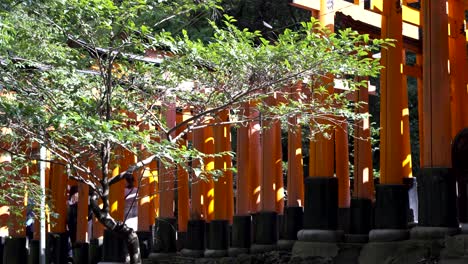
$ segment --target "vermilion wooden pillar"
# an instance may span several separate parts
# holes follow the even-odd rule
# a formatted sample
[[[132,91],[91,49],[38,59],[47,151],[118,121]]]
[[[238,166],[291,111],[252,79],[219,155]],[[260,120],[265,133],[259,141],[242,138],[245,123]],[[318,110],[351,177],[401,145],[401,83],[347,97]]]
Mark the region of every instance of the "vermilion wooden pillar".
[[[232,221],[232,212],[229,212],[234,208],[230,205],[231,203],[232,185],[232,175],[225,169],[228,169],[230,165],[230,161],[224,155],[219,157],[215,157],[215,169],[220,170],[224,170],[223,176],[220,177],[214,184],[214,193],[215,197],[214,201],[215,211],[214,210],[215,219],[222,220],[228,220]],[[225,125],[215,125],[213,129],[214,133],[215,153],[225,152],[230,150],[230,135],[229,126]],[[214,122],[226,122],[228,119],[228,110],[224,110],[218,114],[218,119]]]
[[[350,192],[349,164],[348,136],[348,131],[347,121],[344,119],[342,119],[339,127],[335,128],[335,146],[336,166],[336,176],[338,180],[338,204],[339,208],[350,208],[350,201],[351,197]]]
[[[423,157],[423,165],[418,179],[418,191],[419,203],[418,224],[427,227],[446,227],[453,230],[458,230],[459,225],[457,217],[456,176],[452,169],[451,142],[450,82],[448,71],[448,21],[446,1],[442,0],[422,1],[422,9],[424,14],[423,49],[424,60],[423,75],[423,117],[424,133],[423,142],[424,148],[422,153]]]
[[[401,184],[403,176],[402,144],[403,144],[402,130],[401,126],[403,105],[402,98],[403,91],[402,58],[402,43],[403,39],[402,32],[402,19],[401,6],[395,5],[395,1],[384,1],[383,5],[381,38],[386,38],[395,39],[394,47],[381,50],[381,62],[384,67],[381,74],[381,110],[380,115],[381,125],[381,129],[380,133],[381,137],[380,166],[381,171],[380,180],[381,184]]]
[[[275,121],[272,128],[274,133],[274,139],[273,143],[274,149],[274,164],[275,186],[275,207],[278,214],[282,215],[284,210],[284,199],[285,195],[284,190],[283,174],[282,161],[282,147],[281,132],[281,128],[280,121]]]
[[[92,237],[94,239],[102,238],[104,233],[104,227],[98,220],[95,216],[93,216],[93,220]],[[99,178],[103,177],[102,176],[102,171],[98,168],[97,163],[97,161],[89,161],[88,165],[91,172]],[[100,198],[98,202],[100,206],[102,205],[102,201]],[[111,205],[110,195],[109,197],[109,202]]]
[[[453,137],[462,129],[468,125],[468,107],[466,107],[468,100],[466,65],[466,46],[465,27],[464,23],[465,17],[465,3],[461,0],[448,0],[449,30],[448,46],[449,44],[450,73],[451,112],[452,114],[451,136]]]
[[[262,120],[262,127],[263,127],[261,136],[262,152],[262,162],[261,185],[260,196],[261,194],[261,199],[260,207],[262,211],[276,212],[276,208],[275,181],[276,183],[275,164],[276,155],[275,152],[275,131],[274,122],[267,120]],[[274,100],[273,98],[268,98],[267,104],[272,104]]]
[[[9,211],[9,207],[5,204],[1,205],[0,206],[0,237],[4,237],[8,236],[8,225]],[[10,163],[11,161],[11,157],[9,153],[7,152],[1,151],[0,154],[0,163]],[[5,188],[5,189],[9,187],[5,186],[2,186],[1,189]],[[4,168],[7,169],[9,168]]]
[[[226,206],[227,214],[227,220],[228,220],[231,225],[233,221],[234,209],[235,211],[234,204],[234,197],[233,180],[233,176],[231,168],[232,168],[232,157],[229,155],[224,155],[223,159],[225,168],[228,169],[225,173],[226,180],[227,196],[227,202]],[[231,132],[230,127],[229,125],[225,125],[224,131],[225,135],[224,140],[225,138],[225,143],[226,149],[227,151],[231,151]],[[228,121],[228,119],[225,120]]]
[[[450,89],[447,62],[448,64],[448,19],[446,11],[446,1],[440,0],[432,0],[430,1],[423,1],[424,23],[424,27],[423,52],[424,56],[423,79],[424,88],[423,91],[423,102],[424,136],[422,144],[424,145],[423,158],[423,167],[451,167],[451,147],[450,149],[451,135]]]
[[[178,185],[177,183],[178,191],[178,231],[183,232],[187,232],[187,226],[189,215],[189,198],[188,173],[182,166],[178,166],[177,171],[177,177]],[[183,112],[177,115],[177,122],[179,123],[184,121],[188,119],[191,115],[190,110],[188,109],[184,109]],[[186,137],[184,137],[179,140],[180,147],[187,145]],[[177,134],[181,133],[186,126],[184,126],[176,131]]]
[[[303,170],[302,147],[302,131],[301,127],[297,123],[297,117],[290,117],[289,120],[288,143],[288,173],[287,178],[288,198],[287,203],[288,207],[302,207],[304,202],[304,177]],[[302,83],[299,83],[291,87],[290,92],[293,98],[297,99],[301,90]]]
[[[250,181],[250,191],[251,199],[250,212],[256,212],[260,211],[261,189],[260,185],[261,171],[262,158],[261,153],[261,141],[260,136],[261,126],[259,120],[259,114],[258,110],[254,106],[254,104],[250,104],[250,113],[249,117],[252,121],[248,123],[249,135],[249,151],[250,165],[249,169]]]
[[[208,223],[215,218],[214,211],[215,211],[214,196],[214,183],[210,176],[210,179],[204,183],[204,210],[206,213],[205,219]],[[204,132],[204,152],[207,154],[215,154],[215,146],[213,128],[210,126],[203,128]],[[205,161],[205,170],[213,170],[215,167],[215,161],[213,157],[208,157]]]
[[[136,206],[138,206],[138,222],[137,229],[140,231],[149,231],[152,224],[150,219],[155,216],[151,212],[152,208],[151,204],[152,190],[150,180],[152,177],[152,172],[150,166],[146,166],[148,167],[143,168],[141,172],[137,172],[137,175],[142,177],[141,181],[138,181],[139,186],[139,190],[138,195],[140,197]],[[143,148],[142,150],[143,154],[141,159],[145,159],[148,155]]]
[[[241,124],[237,130],[237,177],[236,214],[239,215],[248,215],[250,211],[252,195],[250,181],[251,181],[250,168],[251,164],[250,159],[250,153],[249,122],[244,122],[246,123]],[[244,104],[243,115],[248,116],[250,109],[248,103]]]
[[[149,219],[150,217],[149,224],[154,226],[155,220],[158,216],[159,218],[159,181],[158,168],[157,161],[154,161],[150,163],[148,167],[149,171],[148,179],[150,202],[149,208],[150,212],[149,213]]]
[[[88,234],[88,205],[89,189],[89,185],[82,183],[78,183],[78,192],[79,198],[78,203],[77,222],[77,226],[76,243],[85,243],[89,242],[90,234]]]
[[[326,131],[329,136],[327,136],[320,132],[315,136],[315,140],[311,140],[309,152],[309,177],[334,177],[334,159],[335,155],[334,150],[334,137],[333,129],[329,129],[329,131]],[[319,20],[322,26],[326,27],[332,32],[334,32],[334,17],[335,19],[334,1],[321,0],[320,5]],[[323,78],[323,85],[328,85],[327,90],[328,94],[333,94],[333,86],[330,84],[333,83],[333,79],[328,76]],[[318,120],[319,123],[324,124],[328,122],[325,120]],[[323,94],[322,97],[328,96],[327,94]]]
[[[125,186],[125,182],[126,181],[122,180],[110,186],[109,193],[109,204],[110,208],[109,209],[110,214],[115,220],[122,221],[124,220],[124,213],[125,201],[124,192]],[[111,171],[111,175],[108,177],[113,177],[117,175],[121,172],[121,164],[124,154],[124,150],[119,146],[115,151],[114,156],[111,161],[110,167]]]
[[[51,232],[56,233],[62,233],[66,232],[67,214],[67,191],[66,187],[68,183],[66,172],[64,165],[53,163],[52,162],[50,170],[51,178],[50,176],[51,184],[51,190],[52,200],[54,204],[54,210],[60,217],[56,218],[54,223],[51,227]]]
[[[400,128],[402,136],[402,160],[403,178],[413,178],[412,169],[412,159],[411,152],[410,133],[408,99],[407,80],[407,76],[403,75],[401,100],[402,102],[401,119]],[[406,59],[406,53],[403,49],[402,54],[402,63],[404,63]]]
[[[205,219],[206,215],[203,205],[204,201],[204,187],[205,183],[203,179],[194,175],[191,186],[191,204],[190,217],[192,220],[196,220]],[[204,154],[204,129],[197,129],[193,131],[193,147]],[[200,167],[200,162],[196,161],[193,161],[193,165],[196,169],[199,165]]]
[[[369,117],[367,117],[356,123],[355,133],[354,154],[354,191],[353,196],[359,198],[364,198],[373,201],[375,196],[374,193],[373,168],[372,159],[372,153],[370,136],[370,122]],[[364,86],[359,88],[357,99],[359,102],[363,102],[357,110],[358,114],[368,114],[368,87]]]
[[[174,218],[174,192],[175,168],[170,165],[161,163],[159,170],[159,185],[160,207],[159,205],[160,214],[159,216],[163,218]],[[166,110],[165,114],[167,127],[170,128],[175,127],[176,123],[176,109],[175,105],[169,105]]]

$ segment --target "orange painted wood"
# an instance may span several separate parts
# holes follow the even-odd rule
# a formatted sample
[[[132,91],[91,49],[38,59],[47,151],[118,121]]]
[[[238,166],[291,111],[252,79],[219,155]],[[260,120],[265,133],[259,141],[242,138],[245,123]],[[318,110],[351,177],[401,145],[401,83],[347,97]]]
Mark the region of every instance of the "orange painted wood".
[[[193,176],[191,187],[191,203],[190,218],[194,220],[204,219],[205,216],[203,204],[204,202],[204,185],[205,187],[204,181],[201,177],[202,175],[198,176],[194,175]],[[197,129],[193,131],[193,147],[204,154],[204,129]],[[194,169],[201,166],[200,162],[194,159],[193,164]]]
[[[4,237],[8,236],[8,228],[9,210],[9,206],[6,204],[0,204],[0,236]],[[8,152],[0,151],[0,163],[10,163],[11,161],[11,156]],[[7,186],[1,186],[2,189],[5,190],[9,187]],[[7,167],[5,167],[5,171],[6,170],[10,169]]]
[[[335,129],[336,169],[336,176],[338,180],[338,206],[341,208],[350,208],[350,201],[351,197],[350,192],[349,162],[348,137],[348,129],[346,120],[342,119],[344,120],[339,120],[342,124]]]
[[[402,144],[402,158],[401,156],[402,162],[403,178],[409,178],[413,177],[412,172],[412,157],[411,153],[410,132],[410,127],[408,99],[407,76],[403,75],[401,102],[402,100],[401,122]],[[404,62],[406,59],[406,53],[404,50],[402,53],[402,61]]]
[[[51,175],[50,179],[51,181],[51,198],[53,202],[54,207],[54,211],[59,215],[58,219],[55,219],[55,223],[51,227],[51,232],[56,233],[62,233],[66,232],[67,214],[67,201],[70,197],[67,197],[67,191],[66,187],[68,183],[67,182],[66,168],[62,165],[52,163],[50,171]]]
[[[381,127],[380,135],[381,139],[380,164],[381,172],[379,181],[383,184],[401,184],[403,176],[402,146],[403,142],[401,123],[403,85],[404,79],[401,71],[402,67],[402,56],[403,52],[402,45],[403,38],[402,31],[402,16],[400,3],[395,4],[395,1],[384,1],[383,5],[381,37],[395,39],[395,47],[391,47],[387,49],[382,49],[381,54],[381,62],[384,68],[381,73],[381,111],[380,113]]]
[[[151,220],[150,213],[150,206],[151,202],[150,197],[151,197],[150,192],[150,185],[149,180],[151,176],[150,168],[146,167],[143,172],[143,177],[139,183],[139,188],[137,205],[133,206],[138,206],[138,210],[137,229],[140,231],[149,231],[150,225],[151,225],[150,220]]]
[[[188,178],[189,176],[187,171],[183,167],[179,165],[177,169],[178,193],[178,218],[177,216],[178,222],[178,230],[182,232],[187,232],[187,226],[189,218],[189,187]],[[182,113],[177,115],[177,123],[183,122],[188,119],[191,115],[189,109],[185,109]],[[187,142],[184,137],[180,139],[178,143],[181,147],[183,146],[187,147]],[[186,127],[185,125],[176,131],[176,134],[182,133],[182,132]]]
[[[228,181],[227,176],[225,172],[223,172],[223,175],[218,178],[214,183],[214,216],[216,220],[227,220],[228,218],[227,212],[228,194]],[[226,142],[227,133],[226,126],[217,124],[213,126],[214,138],[214,149],[215,153],[220,153],[228,150],[227,141]],[[215,170],[224,170],[228,167],[223,156],[216,156],[215,159]],[[227,117],[228,113],[225,111],[221,111],[218,115],[215,122],[222,122],[227,121]]]
[[[366,198],[372,201],[375,199],[374,190],[373,172],[372,153],[372,148],[370,138],[370,121],[368,117],[357,122],[355,126],[354,161],[354,197],[361,198]],[[362,114],[369,114],[368,103],[369,99],[368,92],[368,86],[359,87],[358,95],[357,97],[359,102],[363,102],[357,110],[357,113]]]
[[[159,185],[160,206],[159,207],[160,213],[160,217],[169,218],[174,218],[174,206],[175,196],[174,191],[175,171],[175,167],[167,164],[162,164],[159,168],[159,174],[160,178]],[[166,123],[168,128],[173,128],[176,124],[176,110],[175,105],[169,105],[165,111]]]
[[[442,0],[433,0],[431,1],[423,1],[422,6],[424,21],[423,36],[424,34],[423,45],[424,66],[423,69],[423,115],[424,135],[423,142],[424,148],[422,153],[423,157],[423,167],[451,167],[451,124],[450,101],[450,86],[448,72],[448,19],[446,5],[446,1]]]
[[[262,159],[261,187],[261,211],[276,211],[276,178],[275,165],[276,159],[275,148],[276,148],[275,144],[276,140],[274,122],[270,120],[263,120],[262,123],[261,140],[262,152],[261,161]],[[266,99],[266,104],[271,105],[275,104],[274,98],[270,97]]]
[[[226,181],[227,196],[226,205],[226,215],[227,219],[231,225],[233,223],[234,207],[234,198],[233,179],[233,175],[232,170],[230,170],[231,167],[232,169],[232,157],[229,155],[224,155],[223,158],[225,164],[225,168],[229,169],[225,173]],[[225,139],[226,148],[227,151],[231,151],[231,132],[230,127],[229,125],[225,125],[225,130],[224,130],[226,135],[224,139]]]
[[[214,184],[213,180],[210,176],[204,184],[204,210],[206,215],[205,220],[208,222],[216,218],[214,213],[215,209],[214,194],[215,193],[214,188]],[[203,127],[204,133],[204,150],[206,154],[215,154],[215,149],[214,134],[213,127],[209,126],[204,128]],[[215,167],[215,161],[213,157],[207,157],[205,160],[205,170],[213,170]]]
[[[258,212],[261,208],[260,204],[261,198],[261,176],[262,152],[261,137],[260,135],[261,131],[261,127],[259,121],[259,113],[252,104],[250,107],[250,113],[249,118],[253,120],[248,124],[249,134],[249,151],[250,165],[249,169],[250,181],[250,191],[251,199],[250,212]]]
[[[78,183],[78,202],[77,223],[77,227],[76,242],[80,243],[84,243],[89,242],[88,225],[88,205],[89,189],[89,185],[82,183]]]
[[[159,183],[158,166],[156,161],[152,161],[149,165],[150,174],[148,178],[149,190],[150,199],[149,212],[149,222],[150,226],[155,224],[155,219],[160,216],[159,215]]]
[[[124,196],[125,182],[126,181],[122,180],[110,186],[109,193],[109,210],[110,214],[115,220],[122,221],[124,220],[124,213],[125,201]],[[124,151],[122,148],[118,147],[115,152],[110,164],[111,174],[109,177],[113,177],[117,175],[121,172],[121,163],[124,155]]]
[[[448,40],[449,48],[450,72],[451,113],[452,115],[451,136],[454,137],[462,129],[468,125],[468,109],[466,105],[468,101],[467,88],[467,73],[466,58],[467,60],[466,47],[465,27],[464,22],[465,18],[464,1],[458,0],[448,0],[449,30],[449,36]]]
[[[278,214],[282,215],[284,211],[284,201],[285,197],[284,186],[283,174],[282,161],[282,151],[281,132],[281,128],[280,121],[275,121],[272,128],[274,133],[274,139],[273,143],[274,151],[274,164],[275,186],[275,207]]]
[[[90,239],[93,238],[99,238],[103,237],[104,230],[104,226],[99,222],[97,218],[93,215],[92,224],[92,234],[90,234]],[[91,173],[97,177],[100,178],[102,177],[102,172],[97,165],[97,161],[91,160],[88,163],[88,167]],[[100,198],[98,202],[100,207],[102,207],[102,201]]]
[[[249,174],[251,165],[250,160],[250,151],[249,126],[248,122],[241,124],[237,130],[237,151],[236,155],[237,159],[237,178],[236,215],[248,215],[250,212],[252,195],[251,190],[251,181],[250,183],[251,175]],[[245,103],[243,109],[243,115],[248,116],[249,111],[250,111],[248,103]]]
[[[287,184],[288,194],[287,205],[290,207],[304,206],[304,180],[303,167],[302,144],[302,131],[301,126],[297,124],[297,117],[290,117],[288,121],[289,122],[288,135],[288,161]],[[290,88],[291,97],[294,99],[298,99],[302,89],[302,83],[300,82]]]
[[[334,30],[334,22],[335,14],[334,5],[334,1],[326,0],[320,0],[320,5],[319,20],[322,25],[328,28],[332,31]]]

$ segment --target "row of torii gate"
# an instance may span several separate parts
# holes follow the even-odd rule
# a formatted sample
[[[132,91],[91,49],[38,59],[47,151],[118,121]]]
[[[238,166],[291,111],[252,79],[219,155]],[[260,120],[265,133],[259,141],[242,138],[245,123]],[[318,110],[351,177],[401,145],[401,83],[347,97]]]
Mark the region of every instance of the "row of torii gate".
[[[294,0],[291,5],[308,10],[332,31],[336,20],[346,21],[347,25],[375,37],[396,39],[395,46],[381,51],[381,61],[385,67],[381,75],[380,184],[374,186],[370,140],[356,140],[354,147],[354,191],[351,198],[348,162],[348,138],[345,132],[346,128],[336,130],[332,140],[322,138],[310,143],[309,176],[304,182],[300,131],[288,135],[287,203],[284,195],[280,125],[276,122],[262,132],[257,121],[237,129],[237,162],[236,193],[233,187],[233,174],[228,172],[216,182],[191,180],[185,170],[161,167],[153,162],[146,170],[139,189],[138,210],[138,229],[142,238],[153,227],[153,258],[176,250],[176,232],[184,241],[182,252],[189,255],[212,256],[286,248],[313,241],[362,241],[383,239],[380,230],[394,230],[394,237],[405,239],[409,237],[407,213],[408,209],[408,179],[412,179],[408,102],[406,84],[406,76],[417,78],[421,172],[418,176],[419,208],[418,227],[444,227],[444,235],[459,232],[459,222],[468,222],[465,210],[457,211],[456,176],[461,174],[452,168],[452,142],[458,132],[468,125],[468,108],[464,103],[468,102],[466,41],[464,21],[467,1],[453,0],[390,1]],[[206,153],[214,153],[230,150],[230,129],[226,124],[195,130],[188,139],[194,147]],[[49,231],[53,233],[66,233],[66,190],[62,187],[67,185],[64,168],[52,164],[48,171],[51,192],[59,218]],[[88,201],[80,198],[78,208],[77,243],[85,244],[104,235],[103,226],[94,220],[92,232],[88,232]],[[118,220],[124,220],[124,195],[125,182],[112,185],[110,193],[111,215]],[[0,229],[2,236],[25,237],[24,228],[21,222],[7,228],[4,220]],[[129,153],[121,152],[122,159],[114,164],[114,176],[134,162],[136,158]],[[345,237],[339,230],[338,208],[348,208],[349,228]],[[231,157],[225,156],[206,161],[208,167],[219,169],[231,166]],[[369,121],[364,119],[355,132],[357,138],[368,138],[370,134]],[[180,122],[191,113],[173,111],[167,114],[168,123]],[[406,65],[406,52],[416,53],[416,65]],[[368,101],[368,89],[362,89],[356,94],[360,101]],[[87,185],[78,184],[80,197],[88,197]],[[4,205],[0,210],[1,219],[8,218],[7,209]],[[409,7],[414,2],[420,2],[421,9]],[[463,193],[464,182],[459,181],[459,194]],[[467,202],[460,198],[459,208],[465,206]],[[414,227],[411,236],[418,236],[418,229]],[[358,110],[368,112],[367,105]],[[116,242],[108,239],[107,244]],[[227,118],[226,112],[220,117]]]

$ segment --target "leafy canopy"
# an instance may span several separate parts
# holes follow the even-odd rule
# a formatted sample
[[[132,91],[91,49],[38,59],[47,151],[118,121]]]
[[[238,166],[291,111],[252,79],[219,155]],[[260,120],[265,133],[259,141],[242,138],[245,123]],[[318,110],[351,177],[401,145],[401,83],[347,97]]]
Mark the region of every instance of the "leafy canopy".
[[[195,17],[207,17],[220,11],[217,1],[111,0],[71,0],[9,1],[1,3],[0,20],[0,125],[4,130],[2,150],[25,161],[38,159],[37,150],[25,151],[24,146],[45,146],[51,155],[47,161],[66,166],[68,176],[89,185],[103,201],[107,198],[109,186],[123,178],[125,172],[108,181],[109,168],[124,150],[137,156],[139,162],[125,169],[127,173],[135,173],[155,160],[169,165],[178,164],[202,177],[210,173],[217,178],[221,171],[206,172],[203,161],[207,155],[190,147],[180,146],[178,140],[194,129],[223,122],[236,125],[252,118],[244,110],[246,103],[255,106],[260,121],[280,120],[286,128],[290,117],[299,117],[299,124],[310,128],[311,136],[328,133],[329,129],[340,122],[363,118],[354,111],[362,103],[349,101],[348,95],[365,84],[362,79],[379,74],[380,64],[371,54],[391,44],[388,40],[373,40],[348,29],[333,33],[321,27],[317,21],[303,22],[297,32],[287,29],[274,40],[267,40],[257,31],[237,28],[234,17],[227,16],[221,21],[209,21],[213,35],[201,39],[191,34],[190,21]],[[175,126],[167,121],[165,113],[172,108],[191,109],[192,118]],[[339,79],[347,89],[333,94],[334,81]],[[302,82],[302,93],[294,95],[288,88]],[[219,119],[218,114],[228,109],[230,113],[228,121]],[[11,162],[8,166],[18,169],[24,167],[24,163]],[[187,167],[188,160],[198,160],[198,167]],[[11,177],[2,166],[1,180]],[[97,165],[98,170],[90,170],[90,163]],[[279,98],[275,103],[271,97]]]

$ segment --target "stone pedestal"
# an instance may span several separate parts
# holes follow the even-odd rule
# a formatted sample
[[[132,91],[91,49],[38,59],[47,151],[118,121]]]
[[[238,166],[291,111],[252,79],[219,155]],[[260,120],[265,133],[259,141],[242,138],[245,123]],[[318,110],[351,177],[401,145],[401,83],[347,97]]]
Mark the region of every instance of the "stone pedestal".
[[[278,224],[277,222],[278,218],[276,212],[263,211],[258,213],[254,215],[253,220],[253,231],[254,235],[253,239],[253,243],[250,248],[251,253],[261,253],[275,250],[277,249],[278,233]]]
[[[201,257],[204,255],[205,247],[205,220],[189,220],[188,222],[185,247],[181,250],[181,254],[188,257]]]
[[[458,227],[457,214],[456,178],[454,174],[450,168],[422,168],[417,178],[419,207],[419,217],[418,226],[444,227]]]
[[[46,250],[48,255],[49,261],[55,263],[67,263],[68,255],[71,246],[69,240],[68,234],[66,233],[49,233],[47,236],[47,243],[46,241],[47,248]]]
[[[208,234],[207,247],[204,253],[204,257],[223,257],[228,255],[229,241],[230,241],[229,234],[229,224],[228,220],[212,220],[208,226]]]
[[[26,239],[25,237],[17,238],[12,238],[8,237],[10,238],[6,238],[3,250],[3,263],[6,264],[22,264],[27,263],[27,258],[28,256],[26,246]]]
[[[289,250],[293,247],[294,243],[297,239],[297,232],[303,228],[303,207],[286,207],[284,211],[283,223],[281,228],[282,238],[278,241],[277,246],[278,244],[278,249],[283,250]]]
[[[228,254],[230,256],[236,256],[240,254],[246,254],[248,253],[252,243],[252,215],[237,215],[233,217],[233,221],[231,237],[231,246],[229,247]]]

